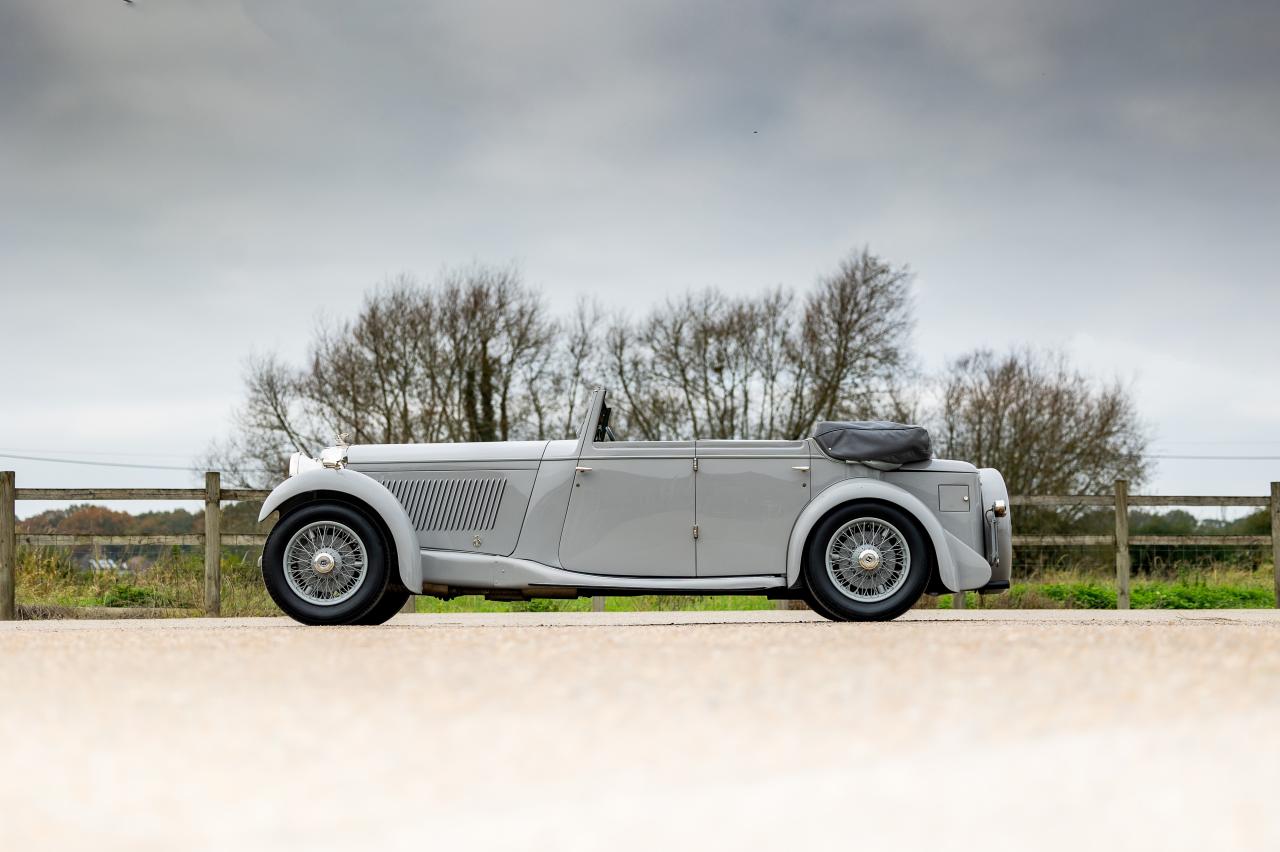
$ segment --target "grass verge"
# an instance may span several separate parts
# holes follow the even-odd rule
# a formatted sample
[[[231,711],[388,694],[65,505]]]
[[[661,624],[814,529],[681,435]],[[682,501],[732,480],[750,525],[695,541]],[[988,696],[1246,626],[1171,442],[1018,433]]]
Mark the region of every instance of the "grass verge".
[[[1178,571],[1168,576],[1133,578],[1130,584],[1130,602],[1133,609],[1207,609],[1270,608],[1275,605],[1274,575],[1270,565],[1255,571],[1236,568],[1211,568],[1195,571]],[[966,606],[990,609],[1117,609],[1117,593],[1112,578],[1070,571],[1057,571],[1029,580],[1014,583],[1009,591],[998,595],[984,596],[967,593]],[[950,608],[953,604],[952,594],[922,600],[922,608]]]

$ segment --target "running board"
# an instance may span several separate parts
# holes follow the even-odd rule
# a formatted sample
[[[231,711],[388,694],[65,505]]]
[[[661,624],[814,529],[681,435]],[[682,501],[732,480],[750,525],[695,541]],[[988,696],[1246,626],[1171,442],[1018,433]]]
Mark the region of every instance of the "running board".
[[[570,571],[523,559],[482,554],[423,550],[422,555],[423,593],[435,594],[442,587],[473,590],[501,589],[538,591],[546,586],[546,591],[576,589],[586,594],[607,591],[640,593],[653,592],[695,593],[760,592],[786,587],[786,577],[781,575],[737,577],[622,577]]]

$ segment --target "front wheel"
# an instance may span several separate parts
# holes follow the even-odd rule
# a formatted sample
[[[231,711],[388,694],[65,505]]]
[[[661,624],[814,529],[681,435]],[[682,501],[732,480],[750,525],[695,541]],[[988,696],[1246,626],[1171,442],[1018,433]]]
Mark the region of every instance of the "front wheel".
[[[338,503],[311,503],[284,516],[272,530],[264,547],[262,567],[264,581],[269,594],[284,613],[307,625],[335,625],[355,623],[368,616],[389,591],[390,575],[388,552],[379,530],[364,514],[349,506]]]
[[[355,625],[372,626],[383,624],[400,612],[411,596],[410,592],[397,583],[393,583],[387,588],[382,597],[367,614],[348,623]]]
[[[890,620],[907,611],[923,595],[931,570],[931,553],[915,520],[905,512],[892,506],[876,503],[851,503],[832,512],[814,529],[807,546],[805,571],[808,594],[818,606],[811,607],[828,619],[857,621]]]

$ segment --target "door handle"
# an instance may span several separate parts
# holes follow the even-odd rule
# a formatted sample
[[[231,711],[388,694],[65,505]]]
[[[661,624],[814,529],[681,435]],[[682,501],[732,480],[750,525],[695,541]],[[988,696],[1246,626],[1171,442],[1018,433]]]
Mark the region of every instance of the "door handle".
[[[575,467],[575,471],[581,473],[589,472],[593,469],[590,467],[580,466]]]
[[[798,471],[802,472],[806,472],[810,470],[810,466],[793,466],[792,469]]]

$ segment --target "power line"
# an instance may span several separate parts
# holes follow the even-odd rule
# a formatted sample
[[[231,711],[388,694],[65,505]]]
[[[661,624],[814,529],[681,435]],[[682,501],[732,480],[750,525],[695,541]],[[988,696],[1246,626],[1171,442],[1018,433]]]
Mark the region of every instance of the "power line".
[[[165,458],[190,459],[193,453],[176,453],[134,452],[114,450],[110,451],[98,451],[78,449],[52,449],[12,447],[0,447],[0,454],[14,453],[18,454],[55,455],[123,457],[152,458],[152,459]]]
[[[32,461],[105,467],[160,470],[179,471],[189,473],[200,473],[207,469],[200,465],[177,466],[119,462],[111,462],[83,459],[59,458],[24,454],[6,453],[0,453],[0,458],[6,458]],[[272,474],[278,473],[259,466],[248,466],[242,469],[263,473]],[[220,468],[213,469],[221,471]]]
[[[0,453],[0,458],[6,458],[33,461],[94,466],[125,468],[181,471],[189,473],[198,471],[196,466],[176,466],[118,462],[110,462],[90,460],[58,458],[8,453]]]
[[[1183,455],[1161,454],[1142,454],[1143,458],[1163,460],[1222,460],[1245,461],[1280,461],[1280,456],[1223,455]]]
[[[1264,440],[1232,439],[1230,440],[1194,440],[1190,441],[1168,440],[1161,440],[1153,442],[1159,445],[1275,445],[1280,444],[1280,440]]]

